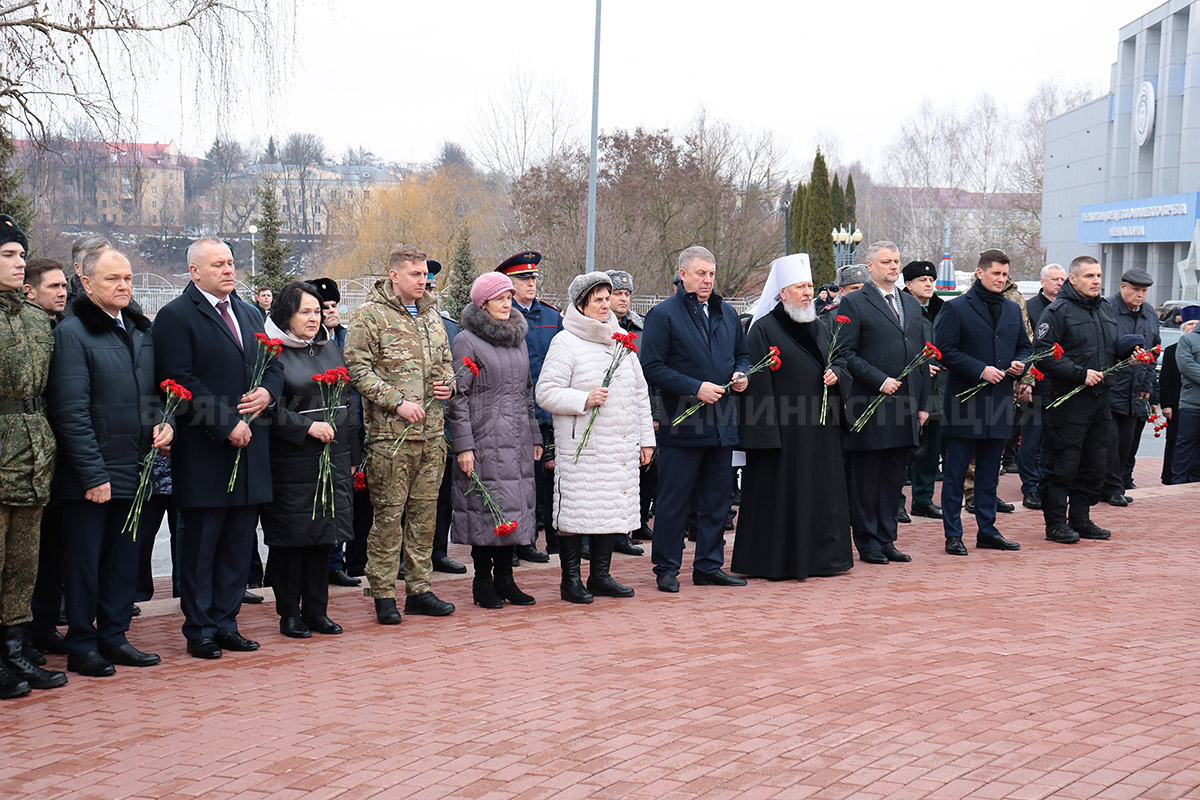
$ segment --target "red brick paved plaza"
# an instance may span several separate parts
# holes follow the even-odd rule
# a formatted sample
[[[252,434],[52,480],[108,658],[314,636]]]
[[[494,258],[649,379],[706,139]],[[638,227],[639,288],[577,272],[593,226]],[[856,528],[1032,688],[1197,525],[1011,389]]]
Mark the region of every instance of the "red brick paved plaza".
[[[693,587],[686,572],[679,596],[656,592],[648,558],[618,557],[613,574],[638,590],[637,598],[577,607],[558,600],[556,567],[521,568],[517,580],[539,599],[536,607],[483,611],[470,604],[470,576],[438,577],[436,591],[459,606],[450,619],[408,618],[396,629],[375,624],[370,602],[352,590],[338,590],[329,613],[347,633],[297,642],[279,635],[272,603],[243,609],[242,631],[263,643],[261,651],[206,662],[187,657],[173,601],[150,602],[130,633],[135,644],[164,656],[162,665],[95,680],[72,674],[67,687],[0,703],[0,798],[740,798],[1200,798],[1200,605],[1197,601],[1199,487],[1159,487],[1157,459],[1142,459],[1131,508],[1096,507],[1095,519],[1114,530],[1113,540],[1064,546],[1044,541],[1040,514],[1023,510],[1000,518],[1001,530],[1024,546],[1018,554],[973,550],[966,559],[943,555],[941,523],[925,519],[901,528],[901,548],[914,556],[913,564],[857,565],[849,575],[800,583],[752,581],[747,588]],[[1020,499],[1012,475],[1002,478],[1001,497]]]

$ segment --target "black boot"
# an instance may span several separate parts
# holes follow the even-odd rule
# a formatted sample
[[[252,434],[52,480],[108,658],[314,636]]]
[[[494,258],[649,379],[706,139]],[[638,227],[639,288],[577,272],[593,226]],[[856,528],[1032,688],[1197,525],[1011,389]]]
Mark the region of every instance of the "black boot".
[[[374,598],[374,605],[378,623],[385,625],[394,625],[402,623],[402,618],[397,606],[395,597],[391,598]]]
[[[0,659],[0,698],[13,698],[23,696],[31,692],[31,687],[27,682],[12,674]]]
[[[486,609],[498,609],[503,607],[503,600],[497,592],[493,580],[493,551],[498,548],[477,547],[472,547],[472,556],[475,569],[472,587],[474,604]],[[508,558],[507,551],[500,549],[504,553],[503,558]]]
[[[9,672],[35,689],[48,689],[62,686],[67,683],[67,676],[63,673],[44,670],[29,661],[24,654],[24,628],[20,626],[3,627],[3,661]]]
[[[611,534],[604,535],[592,535],[592,541],[589,577],[587,581],[587,588],[594,596],[600,596],[626,598],[634,596],[634,589],[620,584],[613,580],[610,575],[610,567],[614,544],[615,535]]]
[[[576,535],[564,535],[560,533],[559,542],[562,577],[560,591],[562,599],[577,604],[589,604],[593,602],[593,596],[583,585],[580,575],[581,550],[583,537]]]
[[[503,548],[499,551],[504,554],[496,557],[494,569],[494,578],[495,590],[499,596],[513,605],[526,606],[535,604],[535,598],[523,592],[516,584],[513,575],[510,559],[507,554],[508,548]]]

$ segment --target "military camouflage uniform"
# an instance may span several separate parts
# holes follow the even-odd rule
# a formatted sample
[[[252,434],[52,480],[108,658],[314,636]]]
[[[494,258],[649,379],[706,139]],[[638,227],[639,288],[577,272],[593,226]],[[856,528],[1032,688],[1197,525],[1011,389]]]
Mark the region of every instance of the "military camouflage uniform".
[[[41,515],[49,497],[54,464],[55,442],[42,405],[54,342],[48,317],[42,309],[24,300],[17,291],[0,292],[0,628],[21,625],[31,620],[30,604],[37,571]]]
[[[396,445],[408,423],[395,412],[402,399],[423,405],[432,397],[434,381],[449,381],[452,373],[447,333],[430,295],[424,295],[417,301],[418,313],[414,318],[395,294],[387,277],[378,281],[368,300],[356,311],[346,334],[344,354],[353,385],[362,396],[369,454],[366,475],[375,514],[367,545],[368,597],[395,598],[395,580],[403,547],[407,595],[413,596],[430,590],[432,547],[436,517],[436,503],[446,459],[442,403],[434,402],[428,406],[424,420],[413,427],[397,450]]]

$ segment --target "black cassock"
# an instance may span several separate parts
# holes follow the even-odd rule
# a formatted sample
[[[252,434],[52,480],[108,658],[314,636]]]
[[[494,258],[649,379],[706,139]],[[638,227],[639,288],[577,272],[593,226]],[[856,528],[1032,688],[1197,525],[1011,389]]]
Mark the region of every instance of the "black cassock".
[[[747,451],[742,483],[742,496],[731,566],[734,573],[776,579],[834,575],[851,569],[853,562],[842,447],[842,400],[837,386],[830,387],[826,425],[819,424],[825,360],[831,337],[823,322],[796,323],[787,316],[781,303],[752,326],[747,338],[753,363],[763,359],[772,345],[779,348],[782,365],[778,371],[763,370],[753,375],[742,397],[738,447]],[[850,378],[837,357],[832,365],[841,385]]]

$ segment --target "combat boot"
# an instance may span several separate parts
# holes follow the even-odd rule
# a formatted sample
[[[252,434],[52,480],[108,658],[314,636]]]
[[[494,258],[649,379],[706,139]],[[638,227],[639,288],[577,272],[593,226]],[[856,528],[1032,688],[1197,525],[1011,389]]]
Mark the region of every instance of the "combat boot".
[[[32,690],[29,684],[25,681],[14,675],[7,669],[2,660],[0,660],[0,698],[15,698],[29,694]]]
[[[493,579],[493,561],[501,558],[508,559],[507,549],[502,548],[498,549],[499,555],[495,555],[497,548],[474,547],[472,552],[475,570],[472,586],[472,591],[474,604],[486,609],[498,609],[503,607],[503,600],[497,592]]]
[[[620,584],[610,577],[610,568],[615,536],[611,534],[592,536],[592,540],[589,577],[587,581],[587,589],[595,596],[626,598],[634,596],[634,589]]]
[[[1080,538],[1095,540],[1108,540],[1111,536],[1111,530],[1100,528],[1089,518],[1084,520],[1070,522],[1071,529],[1075,531]]]
[[[572,603],[581,604],[589,604],[593,602],[593,596],[584,586],[581,580],[580,568],[582,541],[583,536],[575,535],[560,535],[559,539],[560,555],[560,562],[562,574],[560,593],[562,599]]]
[[[513,605],[526,606],[535,604],[535,598],[522,591],[515,582],[510,559],[505,555],[496,557],[494,570],[495,590],[499,596]]]
[[[1071,544],[1078,542],[1080,538],[1078,534],[1067,525],[1063,523],[1057,523],[1046,526],[1046,540],[1058,543]]]
[[[393,598],[374,598],[374,605],[378,623],[384,625],[397,625],[402,623],[402,617],[397,607],[396,600],[393,596]]]
[[[20,626],[3,627],[3,661],[9,672],[28,684],[32,689],[47,689],[60,687],[67,683],[67,677],[64,673],[44,670],[28,660],[24,653],[24,628]]]

